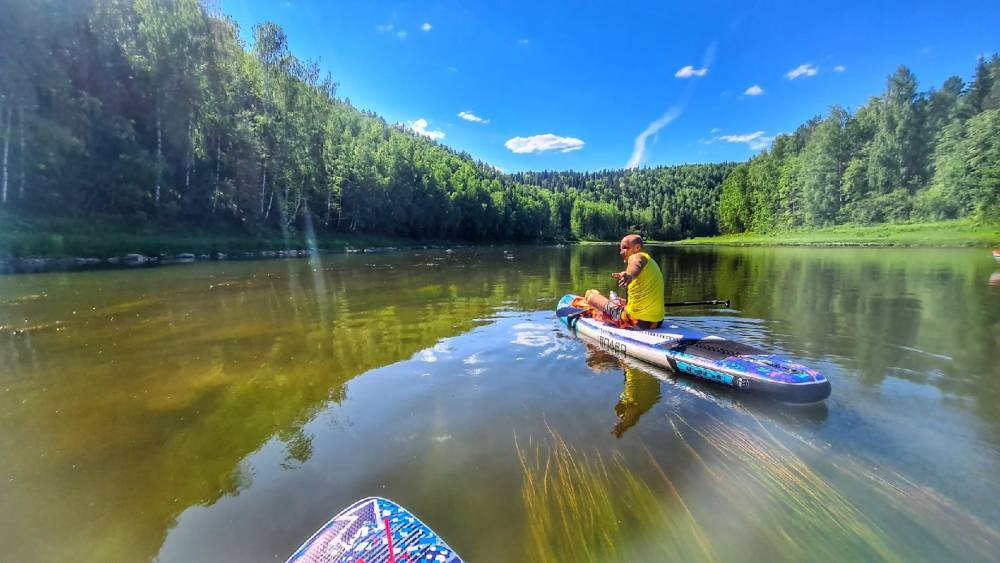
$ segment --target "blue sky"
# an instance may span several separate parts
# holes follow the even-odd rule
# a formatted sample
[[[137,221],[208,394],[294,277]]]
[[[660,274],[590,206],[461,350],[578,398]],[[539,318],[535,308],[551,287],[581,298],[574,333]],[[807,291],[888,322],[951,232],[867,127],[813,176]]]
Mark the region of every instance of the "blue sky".
[[[340,83],[340,96],[393,122],[404,122],[448,145],[509,172],[525,170],[588,170],[748,159],[776,134],[789,131],[837,103],[853,110],[884,89],[886,77],[902,63],[914,70],[921,90],[938,86],[951,74],[970,80],[978,54],[1000,51],[1000,4],[993,2],[765,2],[572,2],[507,1],[337,2],[318,0],[221,0],[222,10],[238,22],[246,39],[255,24],[270,19],[286,29],[291,50],[300,58],[316,60]]]

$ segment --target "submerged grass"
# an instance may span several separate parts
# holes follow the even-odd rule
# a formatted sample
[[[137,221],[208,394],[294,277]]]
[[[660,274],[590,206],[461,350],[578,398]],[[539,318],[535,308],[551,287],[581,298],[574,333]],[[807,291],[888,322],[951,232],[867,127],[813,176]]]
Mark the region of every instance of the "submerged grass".
[[[798,456],[776,439],[758,419],[760,433],[753,433],[711,417],[712,423],[695,427],[675,412],[669,419],[677,437],[693,450],[685,435],[685,431],[698,436],[704,454],[720,472],[710,472],[715,489],[724,498],[727,509],[742,515],[742,520],[756,538],[765,538],[767,543],[789,560],[821,558],[841,558],[848,552],[866,559],[893,561],[901,560],[890,544],[889,536],[848,499],[815,472]],[[677,420],[685,430],[676,425],[673,419]]]
[[[666,417],[676,439],[675,456],[684,452],[690,465],[671,460],[672,476],[646,448],[649,471],[635,471],[618,452],[609,460],[598,451],[588,452],[570,447],[552,427],[544,441],[524,449],[514,440],[523,475],[522,498],[526,510],[529,559],[539,561],[741,560],[754,559],[791,561],[820,560],[898,561],[947,558],[962,554],[989,561],[1000,543],[997,532],[940,496],[893,473],[885,475],[863,463],[817,450],[813,453],[831,457],[830,475],[819,475],[806,460],[783,443],[764,422],[748,412],[745,426],[733,425],[710,415],[695,425],[673,410]],[[682,475],[672,468],[684,465]]]
[[[663,499],[638,475],[627,466],[619,453],[609,461],[598,453],[590,454],[570,448],[557,432],[549,428],[548,440],[530,451],[515,444],[523,475],[522,498],[526,509],[531,560],[542,562],[555,561],[631,561],[661,559],[668,556],[680,560],[717,560],[703,531],[687,509],[673,510],[684,505],[671,483],[667,489],[675,491],[673,496]],[[660,468],[660,473],[669,484],[665,473]]]

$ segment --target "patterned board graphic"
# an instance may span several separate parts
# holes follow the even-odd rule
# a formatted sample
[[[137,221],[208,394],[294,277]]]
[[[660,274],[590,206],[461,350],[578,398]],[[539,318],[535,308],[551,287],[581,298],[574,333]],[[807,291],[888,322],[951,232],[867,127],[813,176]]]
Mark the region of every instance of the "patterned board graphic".
[[[370,497],[358,501],[334,517],[312,536],[285,563],[461,563],[461,558],[428,527],[405,509],[389,500],[377,497]]]
[[[578,334],[598,341],[603,347],[709,381],[791,402],[811,402],[825,399],[830,393],[830,383],[824,375],[799,363],[748,345],[677,324],[667,318],[661,328],[648,330],[630,329],[607,325],[589,316],[587,310],[573,305],[579,302],[577,296],[567,294],[559,302],[555,312],[562,322]]]

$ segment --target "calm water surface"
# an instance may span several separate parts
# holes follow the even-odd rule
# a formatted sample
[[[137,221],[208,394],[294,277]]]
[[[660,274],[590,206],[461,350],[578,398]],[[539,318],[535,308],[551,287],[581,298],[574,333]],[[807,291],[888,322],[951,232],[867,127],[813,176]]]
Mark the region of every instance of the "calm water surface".
[[[610,355],[576,339],[556,323],[552,309],[563,293],[612,288],[608,273],[621,268],[614,246],[479,248],[280,261],[205,263],[152,269],[0,277],[0,559],[7,561],[280,561],[340,508],[365,495],[385,495],[412,509],[470,561],[663,560],[996,560],[1000,551],[1000,290],[992,258],[985,250],[655,248],[652,253],[667,274],[667,300],[730,298],[732,309],[676,309],[684,322],[800,359],[830,376],[834,390],[827,402],[805,407],[741,399],[726,390]]]

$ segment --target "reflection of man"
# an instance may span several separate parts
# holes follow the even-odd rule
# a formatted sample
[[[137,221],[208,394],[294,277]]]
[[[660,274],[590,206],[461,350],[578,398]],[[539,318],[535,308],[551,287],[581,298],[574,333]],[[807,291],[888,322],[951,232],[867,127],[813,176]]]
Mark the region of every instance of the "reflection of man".
[[[584,294],[588,304],[600,311],[613,322],[629,327],[644,329],[657,328],[661,325],[664,317],[664,282],[661,270],[649,254],[642,251],[643,241],[639,235],[631,234],[623,238],[620,244],[620,254],[626,262],[626,269],[620,272],[612,273],[612,277],[618,280],[618,287],[627,288],[627,300],[608,299],[592,288]]]
[[[635,425],[640,417],[649,410],[657,403],[660,397],[660,385],[658,380],[650,374],[626,365],[624,369],[625,375],[625,381],[624,388],[614,409],[619,420],[612,430],[612,434],[617,438],[621,438],[625,431]]]
[[[624,388],[614,409],[618,421],[610,432],[617,438],[619,438],[630,428],[636,424],[641,416],[649,410],[657,403],[660,397],[660,383],[655,377],[641,370],[628,366],[618,357],[596,346],[588,344],[587,349],[586,365],[594,371],[599,373],[605,371],[624,367]]]

